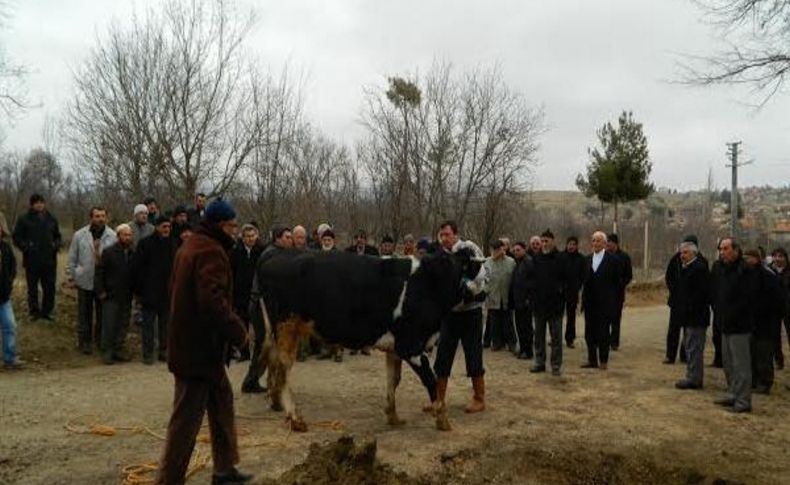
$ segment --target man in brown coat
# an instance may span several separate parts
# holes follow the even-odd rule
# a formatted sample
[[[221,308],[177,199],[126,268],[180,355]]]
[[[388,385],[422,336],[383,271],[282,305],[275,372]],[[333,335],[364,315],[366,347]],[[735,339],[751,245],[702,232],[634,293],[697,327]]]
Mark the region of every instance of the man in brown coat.
[[[212,485],[247,484],[253,477],[240,472],[234,467],[239,460],[237,438],[235,430],[232,389],[224,367],[230,346],[240,347],[247,342],[247,336],[239,316],[232,309],[232,271],[228,254],[233,245],[237,224],[235,211],[228,203],[220,199],[210,204],[197,231],[180,249],[175,259],[171,280],[171,318],[168,337],[168,366],[175,378],[175,398],[157,483],[161,485],[184,484],[185,476],[204,414],[208,412],[214,470]]]

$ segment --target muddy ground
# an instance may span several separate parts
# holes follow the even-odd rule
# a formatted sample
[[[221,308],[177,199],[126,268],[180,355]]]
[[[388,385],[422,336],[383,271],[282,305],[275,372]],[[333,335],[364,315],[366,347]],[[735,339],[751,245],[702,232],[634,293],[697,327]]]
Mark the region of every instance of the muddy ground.
[[[280,415],[269,410],[265,396],[235,394],[242,459],[241,467],[256,474],[262,484],[320,483],[433,484],[542,483],[553,484],[658,483],[790,483],[790,397],[788,371],[780,372],[774,394],[754,397],[754,414],[732,416],[711,403],[724,384],[721,370],[707,369],[704,391],[676,391],[672,385],[683,373],[683,367],[662,365],[667,314],[665,306],[629,308],[624,318],[622,350],[612,355],[609,372],[580,370],[585,351],[582,339],[574,350],[566,350],[563,377],[528,374],[529,363],[502,352],[485,354],[488,411],[471,417],[462,412],[472,390],[463,373],[463,361],[457,361],[449,392],[449,409],[453,432],[436,432],[432,419],[420,411],[427,398],[416,377],[406,371],[399,393],[399,413],[408,422],[398,429],[386,426],[383,411],[385,383],[384,356],[347,356],[344,363],[312,360],[294,367],[295,394],[311,430],[303,435],[288,432]],[[122,482],[124,466],[156,462],[161,450],[163,433],[169,416],[173,381],[164,364],[146,367],[140,361],[110,367],[99,365],[96,357],[77,356],[63,341],[67,328],[27,322],[21,316],[21,340],[38,361],[22,372],[0,372],[0,483],[47,484],[116,484]],[[92,423],[115,427],[114,436],[84,433]],[[234,363],[228,372],[237,391],[246,368]],[[209,466],[197,472],[189,483],[210,483]],[[210,447],[199,442],[198,448],[205,457]]]

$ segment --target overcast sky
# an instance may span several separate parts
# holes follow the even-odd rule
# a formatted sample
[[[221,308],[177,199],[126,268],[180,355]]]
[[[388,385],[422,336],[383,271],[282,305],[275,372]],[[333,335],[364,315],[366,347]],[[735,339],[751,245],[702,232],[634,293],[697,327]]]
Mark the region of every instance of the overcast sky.
[[[689,0],[553,0],[475,1],[401,0],[396,3],[366,0],[261,0],[242,2],[259,10],[259,21],[249,41],[250,48],[277,70],[287,61],[308,74],[306,108],[313,122],[336,139],[350,143],[362,133],[358,123],[363,86],[384,82],[387,76],[425,70],[436,56],[450,61],[460,68],[499,63],[509,84],[535,105],[544,106],[549,130],[542,140],[540,163],[533,180],[536,189],[572,189],[576,173],[585,170],[587,148],[595,143],[595,130],[627,108],[644,124],[653,163],[653,181],[659,186],[687,189],[704,187],[708,168],[713,166],[715,182],[720,188],[729,184],[729,173],[725,166],[726,141],[743,140],[744,157],[756,161],[741,172],[741,186],[790,183],[790,95],[776,97],[768,106],[757,112],[746,104],[757,100],[746,91],[729,88],[690,88],[666,82],[676,76],[679,53],[706,53],[722,47]],[[8,53],[31,68],[28,96],[42,106],[29,111],[7,130],[6,146],[25,150],[41,142],[41,126],[47,114],[56,117],[72,93],[72,72],[113,19],[128,24],[133,9],[141,10],[155,0],[4,0],[11,3],[11,16],[1,34]]]

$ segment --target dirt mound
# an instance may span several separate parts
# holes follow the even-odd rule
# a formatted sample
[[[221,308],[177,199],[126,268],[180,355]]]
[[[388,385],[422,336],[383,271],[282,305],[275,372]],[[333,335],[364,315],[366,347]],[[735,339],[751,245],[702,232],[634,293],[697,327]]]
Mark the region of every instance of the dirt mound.
[[[542,484],[585,485],[621,484],[666,485],[684,484],[691,485],[735,485],[739,483],[722,478],[707,476],[694,468],[661,466],[651,457],[637,454],[626,456],[593,448],[538,447],[533,444],[499,440],[477,448],[441,456],[443,467],[440,483],[458,483],[468,485],[538,483]]]
[[[375,440],[364,442],[357,446],[353,437],[346,435],[336,441],[323,444],[311,443],[306,461],[283,473],[277,480],[262,480],[254,483],[258,485],[320,485],[327,484],[362,485],[424,485],[422,481],[414,479],[405,474],[394,471],[390,466],[380,463],[376,458],[377,446]]]

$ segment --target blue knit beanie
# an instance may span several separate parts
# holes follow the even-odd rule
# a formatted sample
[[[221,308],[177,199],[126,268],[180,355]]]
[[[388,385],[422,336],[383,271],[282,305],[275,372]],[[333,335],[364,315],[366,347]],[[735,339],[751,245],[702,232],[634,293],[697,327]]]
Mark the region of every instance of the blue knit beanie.
[[[205,212],[205,218],[208,222],[217,223],[228,221],[236,218],[236,212],[230,204],[221,198],[218,198],[209,204]]]

